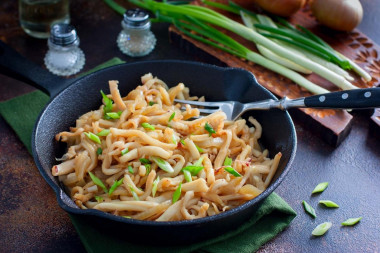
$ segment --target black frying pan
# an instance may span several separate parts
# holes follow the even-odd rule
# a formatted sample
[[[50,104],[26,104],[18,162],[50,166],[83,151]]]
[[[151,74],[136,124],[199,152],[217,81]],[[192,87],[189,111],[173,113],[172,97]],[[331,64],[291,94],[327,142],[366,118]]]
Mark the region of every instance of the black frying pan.
[[[196,62],[178,61],[173,60],[149,61],[118,65],[104,69],[75,80],[67,80],[56,77],[35,64],[28,61],[3,43],[0,43],[0,69],[2,73],[27,82],[50,94],[52,98],[40,115],[36,123],[32,139],[33,156],[40,173],[56,193],[59,205],[66,211],[78,218],[111,233],[120,234],[127,240],[166,244],[179,244],[190,243],[217,236],[237,227],[250,218],[260,204],[280,183],[287,173],[294,158],[296,149],[296,135],[293,123],[288,113],[280,110],[262,111],[251,111],[242,117],[254,116],[263,126],[263,135],[260,143],[268,149],[271,157],[280,151],[283,155],[276,174],[271,184],[264,192],[254,199],[232,210],[213,216],[194,220],[169,222],[157,222],[126,219],[96,210],[83,210],[78,208],[66,194],[57,179],[51,175],[51,167],[56,164],[55,157],[60,157],[64,152],[62,145],[55,141],[54,136],[61,131],[67,131],[69,127],[75,125],[75,120],[81,115],[91,110],[97,109],[101,104],[100,89],[109,93],[108,80],[119,80],[120,94],[126,94],[140,84],[140,77],[144,74],[150,72],[171,86],[182,82],[190,88],[191,94],[200,96],[204,95],[210,101],[236,100],[242,102],[248,102],[270,98],[276,99],[271,93],[259,84],[251,73],[241,69],[231,68],[223,68]]]

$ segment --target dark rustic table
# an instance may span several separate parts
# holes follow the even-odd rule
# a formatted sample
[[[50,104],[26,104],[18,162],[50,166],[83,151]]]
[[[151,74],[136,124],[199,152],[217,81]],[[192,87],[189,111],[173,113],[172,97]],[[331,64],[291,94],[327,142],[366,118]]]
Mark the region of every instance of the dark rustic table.
[[[352,131],[343,143],[337,148],[330,146],[312,131],[312,125],[306,125],[299,119],[295,119],[298,141],[297,154],[290,173],[276,191],[281,196],[297,211],[298,216],[286,230],[262,247],[258,252],[380,252],[380,139],[375,136],[380,129],[373,127],[369,119],[370,111],[353,112],[354,120]],[[32,157],[3,118],[0,118],[0,252],[84,252],[84,248],[66,213],[58,206],[53,191],[39,174]],[[210,63],[216,63],[211,59],[184,53],[181,49],[169,43],[167,25],[161,24],[153,24],[153,32],[157,35],[158,43],[153,53],[143,58],[133,59],[120,53],[115,43],[116,37],[120,30],[121,16],[115,13],[100,0],[92,1],[71,1],[71,10],[72,24],[76,27],[81,40],[81,47],[87,56],[84,72],[109,59],[116,56],[128,62],[155,59],[176,59],[202,61]],[[0,38],[29,59],[41,65],[47,48],[46,40],[35,39],[26,35],[19,26],[18,20],[17,1],[0,1]],[[361,0],[365,14],[359,29],[380,45],[380,16],[380,0]],[[0,75],[0,102],[34,90],[31,86]],[[311,233],[315,226],[326,221],[333,221],[333,226],[327,234],[320,238],[312,238]],[[314,220],[304,213],[301,203],[303,199],[316,207],[318,217]],[[322,195],[312,196],[310,194],[315,185],[326,180],[331,184]],[[325,209],[316,204],[321,199],[330,199],[340,204],[340,209]],[[362,222],[353,227],[341,227],[340,223],[347,218],[363,216]]]

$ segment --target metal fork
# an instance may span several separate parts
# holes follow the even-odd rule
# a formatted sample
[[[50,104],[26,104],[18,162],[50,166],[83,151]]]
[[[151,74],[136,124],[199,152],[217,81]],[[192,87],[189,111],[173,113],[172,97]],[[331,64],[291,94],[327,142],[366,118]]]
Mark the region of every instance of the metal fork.
[[[358,89],[335,92],[328,93],[295,99],[289,99],[285,97],[280,100],[271,99],[248,103],[242,103],[235,101],[205,102],[182,100],[175,99],[174,101],[183,105],[188,104],[192,106],[203,107],[198,109],[203,116],[222,110],[226,114],[228,120],[235,120],[245,112],[251,110],[268,110],[274,108],[285,110],[292,108],[312,108],[335,109],[360,109],[380,107],[380,88],[367,88],[365,89]],[[183,110],[186,107],[182,106]]]

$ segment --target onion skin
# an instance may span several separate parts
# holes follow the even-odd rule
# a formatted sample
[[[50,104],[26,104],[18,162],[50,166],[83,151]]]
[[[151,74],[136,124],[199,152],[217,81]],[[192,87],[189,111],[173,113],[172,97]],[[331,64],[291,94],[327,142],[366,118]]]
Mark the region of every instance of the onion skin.
[[[253,2],[259,6],[264,10],[270,13],[284,17],[288,17],[292,15],[302,8],[305,4],[305,0],[254,0]]]
[[[317,18],[318,22],[332,29],[342,31],[351,31],[361,22],[363,14],[363,8],[358,0],[314,0],[311,4],[311,8],[313,15]]]

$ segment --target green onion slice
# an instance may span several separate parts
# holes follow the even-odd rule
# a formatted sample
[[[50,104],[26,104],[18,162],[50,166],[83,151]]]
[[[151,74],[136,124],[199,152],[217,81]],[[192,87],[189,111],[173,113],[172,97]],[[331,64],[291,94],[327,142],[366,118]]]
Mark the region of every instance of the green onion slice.
[[[305,211],[314,218],[316,218],[316,214],[314,209],[305,201],[302,202],[302,203]]]
[[[129,185],[132,195],[135,200],[139,201],[139,198],[137,194],[134,190],[132,186]]]
[[[175,116],[175,112],[173,112],[169,118],[168,122],[172,121],[173,120]]]
[[[103,151],[102,148],[99,147],[96,152],[98,154],[96,155],[101,155]]]
[[[104,129],[95,135],[100,136],[107,136],[110,132],[110,130],[108,129]]]
[[[132,175],[134,172],[133,167],[130,165],[128,166],[128,170]]]
[[[326,207],[333,208],[338,208],[339,206],[339,205],[332,201],[328,200],[320,200],[319,203],[325,205]]]
[[[156,103],[153,101],[149,101],[149,104],[148,102],[149,106],[152,106]]]
[[[151,164],[146,164],[144,165],[146,168],[146,175],[150,175],[149,174],[151,170]]]
[[[145,122],[141,124],[144,129],[155,130],[155,127],[148,123]]]
[[[152,188],[152,195],[154,198],[157,190],[157,188],[158,184],[160,180],[159,176],[154,180]]]
[[[202,157],[199,158],[194,164],[194,166],[202,166],[202,163],[204,159],[203,155]]]
[[[95,196],[95,200],[99,203],[100,203],[104,201],[103,197],[99,196]]]
[[[228,155],[225,159],[224,164],[222,165],[227,166],[231,166],[232,164],[232,158],[229,158]]]
[[[332,224],[331,222],[325,222],[319,225],[312,231],[312,235],[317,236],[321,236],[323,235],[331,228]]]
[[[104,109],[103,107],[104,113],[105,116],[107,112],[108,113],[112,111],[112,108],[113,100],[107,97],[102,90],[100,92],[103,98],[103,100],[105,104]]]
[[[88,172],[91,178],[95,185],[96,185],[100,187],[104,190],[104,192],[108,193],[108,191],[106,187],[101,180],[92,173],[93,172]]]
[[[123,111],[118,111],[120,112],[112,112],[106,113],[107,116],[112,119],[119,119],[122,112]]]
[[[184,147],[185,145],[185,144],[184,140],[181,139],[180,142]]]
[[[129,216],[121,216],[128,219],[131,219],[131,217]]]
[[[182,184],[181,182],[175,191],[173,195],[172,202],[173,204],[180,198],[181,194],[181,188]]]
[[[123,179],[125,178],[121,178],[120,180],[114,182],[112,186],[111,186],[109,190],[108,195],[111,196],[111,195],[117,187],[118,187],[123,183]]]
[[[236,171],[236,170],[231,167],[224,167],[224,170],[233,175],[236,177],[241,177],[242,175]]]
[[[190,172],[187,170],[183,170],[185,180],[188,182],[191,182],[192,181],[192,177]]]
[[[153,161],[163,170],[169,173],[175,172],[174,171],[174,170],[170,164],[166,161],[158,157],[152,157]]]
[[[128,153],[129,152],[128,148],[126,148],[122,150],[121,153],[122,156]]]
[[[84,134],[91,140],[99,144],[101,144],[101,142],[100,138],[96,135],[90,132],[85,132]]]
[[[207,122],[206,122],[204,127],[206,131],[210,132],[209,133],[209,137],[210,136],[214,133],[216,133],[212,126]]]
[[[352,226],[358,223],[362,218],[363,217],[360,217],[356,218],[350,218],[345,221],[341,223],[341,225],[346,226]]]
[[[143,165],[147,164],[151,164],[151,161],[145,158],[140,158],[139,160]]]
[[[190,172],[192,176],[197,176],[199,172],[203,169],[205,168],[202,166],[201,166],[190,165],[185,167],[181,170],[183,171],[187,171],[186,170]]]
[[[203,153],[205,151],[203,149],[198,146],[199,145],[194,144],[197,149],[199,153]]]
[[[327,187],[328,186],[328,182],[322,182],[324,183],[319,183],[314,189],[312,192],[312,194],[317,193],[323,192]]]

